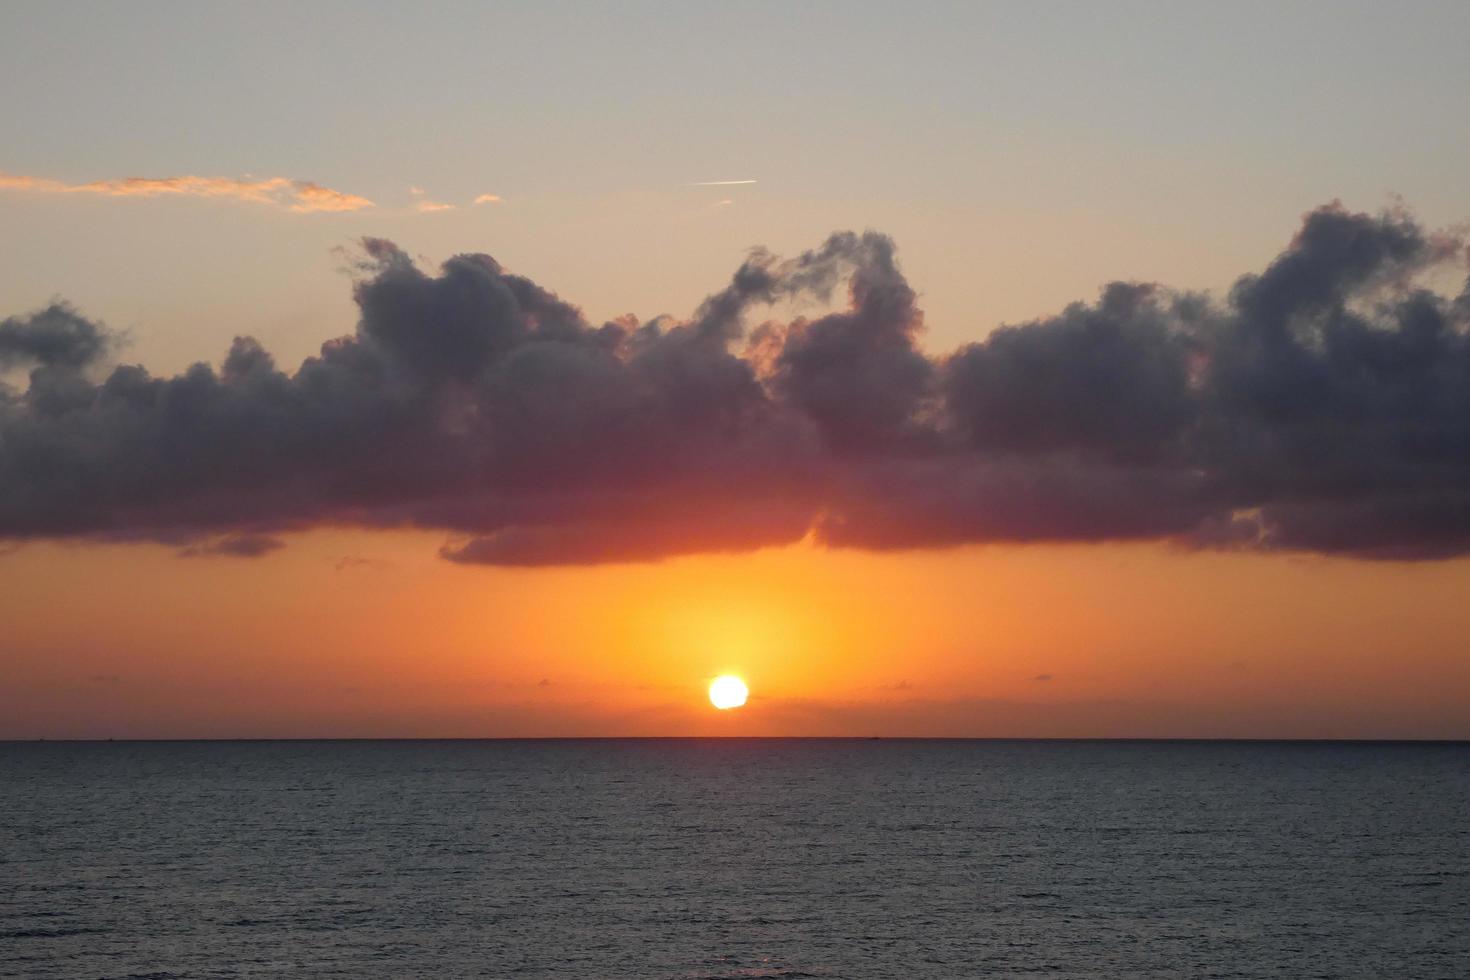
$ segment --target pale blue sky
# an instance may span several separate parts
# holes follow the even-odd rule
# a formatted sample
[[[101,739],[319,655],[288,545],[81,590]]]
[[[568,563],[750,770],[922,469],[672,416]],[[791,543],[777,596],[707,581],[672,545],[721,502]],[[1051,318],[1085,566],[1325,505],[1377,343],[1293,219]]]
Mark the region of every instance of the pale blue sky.
[[[800,250],[838,227],[874,227],[891,233],[930,313],[932,346],[947,348],[998,323],[1046,313],[1116,277],[1216,288],[1271,258],[1306,209],[1333,198],[1370,210],[1401,194],[1431,226],[1470,220],[1470,74],[1462,48],[1470,28],[1470,4],[514,4],[8,4],[0,9],[0,171],[76,183],[135,175],[282,176],[307,179],[375,200],[377,208],[346,215],[294,215],[253,204],[187,199],[119,199],[0,190],[0,317],[63,296],[134,335],[131,357],[164,371],[196,358],[218,359],[233,333],[254,332],[291,362],[353,323],[336,248],[366,234],[387,236],[432,261],[461,250],[487,251],[599,315],[683,313],[724,279],[748,245]],[[411,184],[459,210],[416,215]],[[690,181],[756,177],[757,185],[692,189]],[[502,205],[466,206],[484,192],[502,195]]]

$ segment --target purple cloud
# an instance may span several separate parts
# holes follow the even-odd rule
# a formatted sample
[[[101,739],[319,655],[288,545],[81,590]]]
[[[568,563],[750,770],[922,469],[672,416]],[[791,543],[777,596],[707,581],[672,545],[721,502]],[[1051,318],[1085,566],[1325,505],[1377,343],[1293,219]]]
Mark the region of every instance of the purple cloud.
[[[441,553],[453,562],[528,565],[631,561],[786,544],[808,536],[824,546],[875,549],[936,548],[968,543],[1169,539],[1200,547],[1302,550],[1370,558],[1433,559],[1470,553],[1470,292],[1451,297],[1424,288],[1425,274],[1464,255],[1460,241],[1428,232],[1407,213],[1357,214],[1332,204],[1307,214],[1298,235],[1263,272],[1242,276],[1222,300],[1151,284],[1117,283],[1054,316],[998,329],[946,356],[922,350],[923,316],[885,235],[844,233],[791,260],[757,250],[688,319],[627,317],[597,325],[556,294],[480,255],[457,255],[429,274],[389,241],[365,239],[355,290],[359,327],[287,373],[252,339],[238,337],[219,368],[204,363],[162,379],[135,365],[103,369],[117,338],[64,305],[0,322],[0,370],[30,370],[25,388],[0,388],[0,540],[59,538],[163,541],[197,553],[261,556],[278,545],[277,535],[317,525],[432,528],[449,534]],[[845,287],[847,300],[826,316],[750,326],[757,312],[787,298],[828,299]]]

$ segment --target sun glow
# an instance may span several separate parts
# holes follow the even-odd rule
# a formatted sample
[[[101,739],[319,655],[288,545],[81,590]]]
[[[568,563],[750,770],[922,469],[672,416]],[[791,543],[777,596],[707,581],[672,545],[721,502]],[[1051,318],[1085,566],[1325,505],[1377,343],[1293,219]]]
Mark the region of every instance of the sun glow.
[[[749,691],[747,685],[738,677],[731,675],[723,675],[714,679],[709,686],[709,700],[715,708],[723,710],[741,707],[746,703]]]

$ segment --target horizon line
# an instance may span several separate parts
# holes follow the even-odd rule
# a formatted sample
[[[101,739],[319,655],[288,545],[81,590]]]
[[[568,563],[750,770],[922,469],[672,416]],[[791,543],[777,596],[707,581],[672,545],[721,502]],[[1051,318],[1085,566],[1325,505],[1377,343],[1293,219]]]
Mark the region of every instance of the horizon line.
[[[324,736],[206,737],[0,737],[0,745],[48,743],[81,744],[138,743],[259,743],[414,742],[585,742],[646,741],[827,741],[860,742],[882,741],[923,742],[1068,743],[1207,744],[1470,745],[1470,737],[1350,737],[1190,736],[992,736],[778,735],[589,735],[585,736]]]

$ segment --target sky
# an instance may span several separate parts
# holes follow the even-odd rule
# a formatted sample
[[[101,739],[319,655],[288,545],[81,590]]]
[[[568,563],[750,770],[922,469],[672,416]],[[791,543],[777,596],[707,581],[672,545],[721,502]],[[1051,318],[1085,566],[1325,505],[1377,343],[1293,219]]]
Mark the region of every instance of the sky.
[[[1469,737],[1470,291],[1466,289],[1470,82],[1457,46],[1470,23],[1464,4],[715,4],[133,5],[12,3],[0,15],[0,659],[0,737],[773,735],[1099,737]],[[712,711],[704,687],[725,671],[750,683],[746,708]]]

